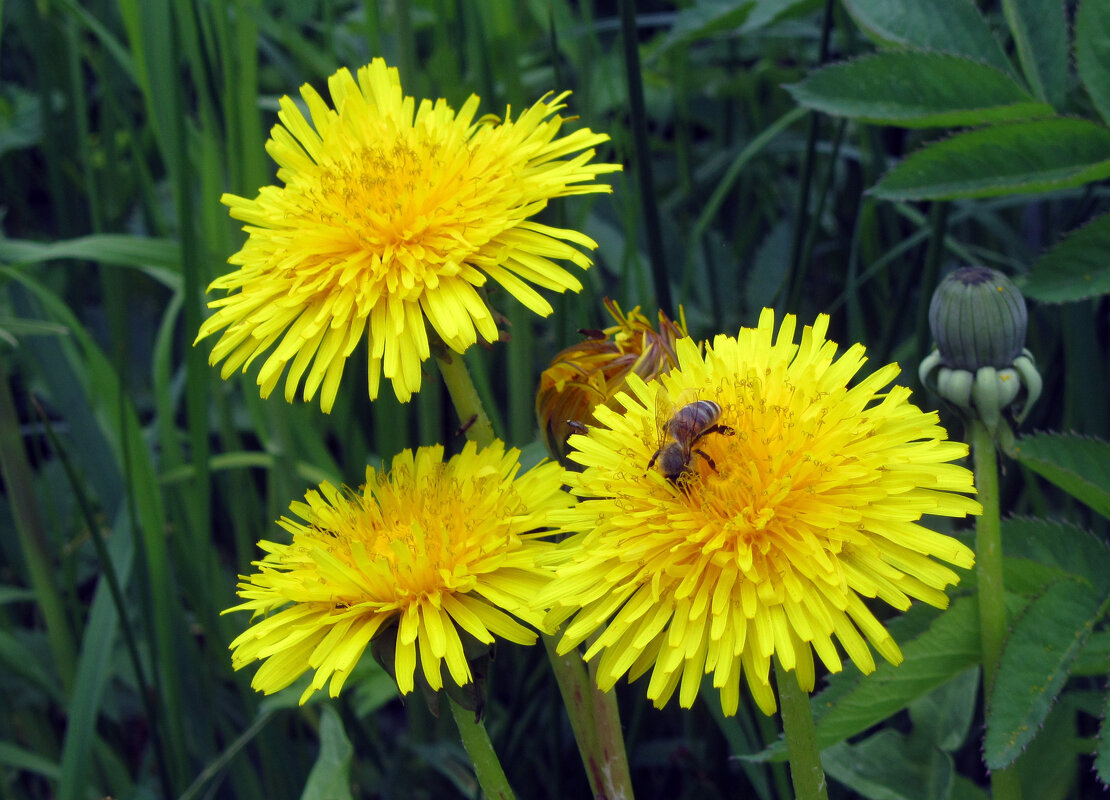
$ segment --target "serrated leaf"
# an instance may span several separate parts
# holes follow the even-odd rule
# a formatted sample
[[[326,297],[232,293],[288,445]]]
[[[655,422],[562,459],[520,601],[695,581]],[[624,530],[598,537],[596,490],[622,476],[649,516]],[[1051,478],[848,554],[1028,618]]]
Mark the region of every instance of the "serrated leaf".
[[[1105,785],[1110,785],[1110,693],[1107,693],[1100,724],[1096,750],[1094,767],[1100,781]]]
[[[1075,55],[1079,75],[1096,108],[1104,120],[1110,123],[1110,0],[1082,0],[1075,18]]]
[[[1015,43],[1024,74],[1037,97],[1059,108],[1063,105],[1066,88],[1069,59],[1065,10],[1062,0],[1003,0],[1004,13]]]
[[[323,705],[319,730],[320,750],[301,795],[301,800],[349,800],[352,796],[350,785],[350,770],[353,753],[353,747],[345,733],[342,722],[333,705]]]
[[[1106,258],[1110,250],[1110,213],[1098,217],[1082,228],[1075,230],[1045,253],[1035,262],[1026,280],[1021,285],[1022,292],[1029,297],[1043,302],[1058,303],[1084,300],[1110,293],[1110,259]]]
[[[1020,438],[1014,450],[1014,455],[1017,460],[1105,517],[1110,518],[1110,444],[1104,441],[1075,435],[1045,433]]]
[[[1043,565],[1058,567],[1069,575],[1085,580],[1103,594],[1110,594],[1110,547],[1099,537],[1069,522],[1020,517],[1013,517],[1002,521],[1003,550],[1007,558],[1029,559]]]
[[[1041,192],[1075,187],[1110,176],[1110,130],[1089,121],[1071,118],[1054,118],[1001,125],[961,133],[918,149],[888,172],[870,192],[888,200],[955,199]]]
[[[970,0],[845,0],[845,5],[856,23],[873,39],[882,45],[908,47],[934,50],[962,55],[989,64],[1007,72],[1012,72],[1012,67],[985,20]]]
[[[821,752],[822,766],[829,775],[869,800],[929,800],[948,796],[955,776],[955,769],[950,755],[937,749],[925,754],[915,752],[908,743],[907,737],[888,728],[877,733],[857,745],[837,744]]]
[[[984,743],[984,761],[990,769],[1003,768],[1011,764],[1036,735],[1067,678],[1069,668],[1096,622],[1105,612],[1110,600],[1087,585],[1072,581],[1060,581],[1047,589],[1043,595],[1028,606],[1027,611],[1015,625],[1005,645],[988,707],[987,732]]]
[[[1019,761],[1017,768],[1024,798],[1039,800],[1075,800],[1078,796],[1076,789],[1077,777],[1075,744],[1079,734],[1076,724],[1078,705],[1074,702],[1080,693],[1070,691],[1061,697],[1048,716],[1039,732]]]
[[[1071,673],[1076,676],[1097,676],[1105,678],[1110,664],[1110,631],[1104,630],[1093,633],[1087,640],[1081,652],[1072,666]]]
[[[881,53],[829,66],[812,73],[800,83],[784,87],[803,105],[831,114],[859,119],[870,122],[915,128],[922,127],[967,126],[1053,115],[1052,107],[1036,100],[1006,74],[995,68],[963,56],[933,52],[910,51]]]

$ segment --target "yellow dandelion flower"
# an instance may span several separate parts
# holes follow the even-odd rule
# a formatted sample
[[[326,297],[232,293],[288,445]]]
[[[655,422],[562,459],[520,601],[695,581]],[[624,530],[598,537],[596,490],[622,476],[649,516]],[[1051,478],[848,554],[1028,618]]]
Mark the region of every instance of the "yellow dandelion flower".
[[[692,705],[704,674],[711,673],[728,715],[738,710],[741,671],[759,707],[769,715],[777,707],[768,676],[772,654],[811,691],[815,681],[814,651],[831,672],[843,666],[833,637],[862,672],[875,669],[869,644],[892,664],[902,660],[898,646],[863,601],[874,597],[902,610],[915,598],[942,608],[948,603],[943,589],[959,576],[934,558],[965,568],[973,564],[973,553],[960,542],[919,525],[923,513],[955,517],[980,513],[979,503],[958,493],[974,493],[972,473],[952,462],[967,455],[966,445],[948,441],[936,415],[909,404],[909,390],[896,386],[883,392],[900,371],[893,363],[850,385],[865,362],[863,346],[857,344],[835,359],[837,345],[825,339],[829,317],[822,316],[795,341],[795,318],[787,315],[775,339],[773,312],[765,309],[756,328],[716,338],[703,354],[690,338],[677,342],[678,367],[651,384],[629,375],[622,413],[598,407],[598,426],[569,440],[584,471],[566,476],[579,505],[553,515],[572,535],[553,552],[557,576],[538,600],[552,607],[549,623],[569,622],[558,648],[563,654],[596,634],[585,653],[587,660],[600,655],[596,680],[605,691],[627,672],[631,681],[651,669],[647,695],[661,708],[678,688],[681,706]],[[661,426],[678,448],[671,481],[658,466]],[[661,401],[679,420],[668,427],[658,411]]]
[[[236,670],[257,659],[264,660],[251,685],[268,694],[286,687],[311,668],[316,675],[301,697],[301,703],[330,680],[330,695],[336,696],[372,638],[396,623],[395,676],[401,693],[412,692],[417,659],[431,689],[442,689],[444,664],[451,681],[460,686],[472,681],[459,630],[488,645],[497,637],[519,644],[533,644],[537,635],[512,617],[536,627],[543,622],[532,601],[551,575],[537,560],[553,545],[540,539],[548,514],[574,501],[561,488],[565,471],[553,462],[544,463],[519,476],[518,451],[497,442],[479,451],[473,443],[444,463],[442,446],[406,450],[394,458],[388,474],[367,467],[365,484],[357,493],[325,483],[289,508],[304,522],[283,517],[278,523],[293,535],[291,543],[259,542],[267,556],[254,564],[259,571],[241,578],[237,594],[246,601],[228,611],[247,610],[264,615],[231,643]]]
[[[553,197],[611,191],[608,185],[590,183],[600,174],[620,170],[620,165],[588,163],[608,136],[583,129],[559,137],[566,92],[540,100],[513,120],[487,115],[476,120],[479,98],[472,95],[457,113],[443,99],[419,103],[403,95],[397,70],[376,59],[353,76],[344,68],[328,79],[334,110],[308,84],[300,88],[311,123],[288,96],[281,99],[279,119],[265,148],[279,166],[277,177],[285,185],[263,187],[253,200],[225,193],[221,200],[249,234],[245,245],[228,261],[239,268],[213,281],[209,288],[227,290],[229,294],[208,304],[218,311],[203,324],[196,341],[223,330],[209,358],[225,378],[269,351],[257,378],[263,398],[270,394],[287,368],[284,397],[291,403],[304,377],[303,397],[308,402],[320,390],[323,411],[331,409],[345,363],[364,334],[367,338],[369,396],[376,399],[383,372],[400,400],[407,401],[421,386],[421,363],[431,355],[426,320],[447,347],[462,353],[480,337],[491,342],[499,338],[494,316],[477,290],[490,278],[540,316],[553,310],[532,285],[556,291],[581,290],[578,279],[552,259],[566,260],[583,269],[592,263],[578,248],[595,248],[597,243],[581,233],[530,221]]]

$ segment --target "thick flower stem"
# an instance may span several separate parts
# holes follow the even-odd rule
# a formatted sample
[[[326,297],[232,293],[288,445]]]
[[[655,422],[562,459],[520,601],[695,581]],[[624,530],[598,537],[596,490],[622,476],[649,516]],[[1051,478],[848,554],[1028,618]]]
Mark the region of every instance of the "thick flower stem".
[[[483,448],[494,442],[495,437],[491,422],[483,407],[476,388],[461,355],[442,347],[433,349],[439,368],[460,421],[460,425],[465,426],[465,436]]]
[[[631,780],[614,694],[599,692],[577,652],[561,658],[555,653],[555,638],[544,636],[543,640],[551,662],[594,795],[612,800],[632,800]],[[466,427],[466,437],[484,448],[495,439],[492,427],[462,356],[443,348],[433,348],[436,360],[461,423]]]
[[[595,677],[587,672],[586,666],[576,650],[561,656],[556,653],[557,637],[544,635],[543,639],[587,774],[593,796],[610,800],[632,800],[633,796],[630,773],[614,691],[602,692],[596,686]]]
[[[984,690],[984,703],[989,704],[1007,628],[1002,556],[999,502],[999,487],[995,441],[987,426],[978,419],[971,422],[971,442],[977,493],[984,512],[977,518],[976,561]],[[1016,766],[993,771],[991,775],[992,797],[996,800],[1021,800],[1020,785],[1016,776]]]
[[[462,707],[452,699],[448,698],[451,711],[456,723],[464,747],[475,769],[476,776],[485,797],[491,800],[511,800],[514,796],[493,747],[483,723],[475,717],[475,713]]]
[[[784,670],[775,656],[775,672],[785,738],[796,800],[827,800],[827,783],[820,759],[809,695],[798,683],[796,672]]]

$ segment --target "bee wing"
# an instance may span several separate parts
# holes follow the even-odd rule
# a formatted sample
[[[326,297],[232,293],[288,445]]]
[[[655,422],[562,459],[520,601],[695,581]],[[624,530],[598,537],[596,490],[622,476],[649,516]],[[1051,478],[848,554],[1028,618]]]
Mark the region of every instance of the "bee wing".
[[[675,413],[677,406],[671,399],[670,394],[661,382],[657,388],[655,400],[655,415],[658,444],[661,449],[670,437],[669,424]]]

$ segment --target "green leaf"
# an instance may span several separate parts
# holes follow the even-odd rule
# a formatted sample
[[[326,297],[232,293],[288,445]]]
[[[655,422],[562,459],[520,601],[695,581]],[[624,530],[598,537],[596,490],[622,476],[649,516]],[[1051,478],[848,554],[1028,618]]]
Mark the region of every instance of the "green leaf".
[[[955,772],[951,756],[937,749],[922,755],[907,745],[907,736],[886,728],[855,746],[843,743],[832,746],[821,753],[822,766],[829,775],[869,800],[933,800],[938,797],[947,797],[951,790]]]
[[[352,797],[350,785],[350,771],[353,752],[353,747],[344,730],[342,721],[332,705],[322,705],[322,710],[319,733],[320,739],[320,751],[301,795],[301,800],[348,800]]]
[[[1054,434],[1046,433],[1020,438],[1013,452],[1017,460],[1105,517],[1110,518],[1110,443],[1096,439],[1067,434]]]
[[[1076,701],[1081,693],[1068,691],[1054,707],[1019,761],[1017,768],[1024,798],[1039,800],[1075,800],[1079,795],[1076,790],[1078,769],[1076,761],[1078,737],[1076,719],[1079,706]]]
[[[1013,762],[1038,732],[1067,678],[1069,668],[1096,622],[1105,612],[1110,599],[1087,585],[1072,581],[1059,581],[1033,602],[1015,626],[1005,645],[988,708],[984,755],[985,762],[990,769],[1004,768]]]
[[[965,132],[928,145],[910,155],[887,173],[870,192],[888,200],[954,199],[1040,192],[1075,187],[1110,176],[1110,130],[1091,122],[1070,117],[1021,122]]]
[[[1103,594],[1110,594],[1110,549],[1101,538],[1069,522],[1021,517],[1013,517],[1002,521],[1003,548],[1007,558],[1018,558],[1061,568],[1069,575],[1086,581]],[[1011,588],[1007,579],[1007,589]]]
[[[1075,55],[1079,76],[1087,90],[1096,108],[1104,120],[1110,123],[1110,0],[1082,0],[1075,18]]]
[[[118,234],[96,234],[47,243],[0,238],[0,261],[12,264],[30,264],[62,259],[98,262],[102,264],[136,267],[171,289],[179,289],[182,282],[180,245],[176,241]]]
[[[966,742],[976,710],[980,678],[979,667],[973,667],[958,675],[934,691],[911,703],[908,708],[916,738],[927,740],[928,748],[954,753]]]
[[[1015,43],[1024,74],[1036,96],[1058,108],[1064,106],[1069,58],[1065,10],[1062,0],[1003,0],[1004,13]]]
[[[1004,71],[1012,72],[1012,67],[985,20],[970,0],[845,0],[845,5],[853,18],[866,34],[882,46],[929,49],[961,55],[989,64]]]
[[[874,673],[864,676],[852,664],[839,674],[831,676],[827,688],[813,698],[818,746],[823,749],[855,735],[880,722],[978,663],[980,656],[978,609],[973,598],[964,597],[954,601],[949,609],[937,615],[929,626],[916,636],[899,635],[896,623],[890,623],[890,629],[900,643],[904,659],[898,667],[882,661]],[[785,747],[779,743],[750,758],[757,760],[774,760],[785,754]],[[917,607],[895,622],[907,622],[912,626],[933,609]]]
[[[1034,264],[1021,289],[1026,296],[1043,302],[1058,303],[1084,300],[1110,293],[1110,261],[1105,257],[1110,250],[1110,213],[1096,218],[1085,226],[1072,232],[1040,257]]]
[[[1110,660],[1110,630],[1103,630],[1092,634],[1087,640],[1083,649],[1072,666],[1071,672],[1072,676],[1081,676],[1105,678]]]
[[[1101,718],[1096,750],[1094,767],[1100,781],[1105,785],[1110,783],[1110,693],[1107,693],[1106,701]]]
[[[995,68],[963,56],[932,52],[907,51],[881,53],[829,66],[812,73],[802,82],[784,87],[803,105],[831,114],[877,123],[911,127],[969,126],[1053,115],[1052,107],[1036,100],[1006,74]]]

